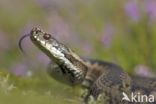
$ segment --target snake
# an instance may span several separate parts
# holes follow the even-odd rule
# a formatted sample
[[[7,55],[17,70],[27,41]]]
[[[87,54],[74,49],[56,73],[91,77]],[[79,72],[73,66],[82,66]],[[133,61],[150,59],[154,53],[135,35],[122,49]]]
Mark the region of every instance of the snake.
[[[123,96],[123,92],[127,93],[127,96],[130,97],[130,93],[134,92],[135,93],[139,93],[148,95],[153,94],[155,99],[156,99],[156,78],[148,78],[135,75],[131,75],[129,74],[122,68],[118,65],[100,60],[86,57],[82,57],[76,54],[73,50],[57,40],[54,36],[56,34],[52,34],[45,32],[41,29],[37,27],[35,27],[29,32],[31,33],[26,34],[20,39],[19,44],[20,49],[23,51],[22,44],[21,46],[22,41],[25,37],[29,36],[32,43],[51,59],[51,61],[48,66],[48,72],[51,77],[60,82],[67,84],[71,86],[75,86],[80,85],[89,90],[88,96],[85,98],[88,99],[91,95],[95,99],[97,99],[100,94],[104,94],[108,97],[107,101],[108,102],[104,104],[145,104],[147,103],[139,103],[135,102],[123,101],[121,100]],[[150,103],[148,102],[147,104],[156,104],[155,102]]]

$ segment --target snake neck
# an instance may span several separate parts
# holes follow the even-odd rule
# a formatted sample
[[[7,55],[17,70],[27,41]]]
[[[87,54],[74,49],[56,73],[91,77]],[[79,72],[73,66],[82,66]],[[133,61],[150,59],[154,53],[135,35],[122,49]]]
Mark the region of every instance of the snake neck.
[[[70,53],[64,53],[64,60],[66,60],[64,65],[63,63],[61,66],[64,71],[68,71],[64,74],[72,73],[70,74],[74,77],[72,77],[76,82],[78,79],[78,82],[82,82],[84,79],[87,73],[88,69],[88,68],[84,61],[76,54],[72,51],[70,49]]]

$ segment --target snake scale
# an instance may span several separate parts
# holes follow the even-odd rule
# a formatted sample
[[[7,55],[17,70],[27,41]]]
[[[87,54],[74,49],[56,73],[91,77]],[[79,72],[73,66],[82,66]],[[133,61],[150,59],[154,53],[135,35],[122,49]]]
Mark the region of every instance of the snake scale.
[[[48,71],[53,78],[59,81],[73,86],[77,85],[81,85],[86,88],[89,89],[89,93],[86,99],[90,96],[93,96],[95,100],[100,94],[104,94],[108,97],[107,101],[108,102],[104,104],[156,104],[156,102],[148,103],[150,102],[144,102],[140,103],[136,102],[124,101],[121,100],[123,96],[123,92],[127,93],[128,98],[132,92],[136,93],[149,95],[151,94],[155,95],[153,99],[156,99],[156,78],[148,78],[137,76],[130,75],[123,70],[120,66],[107,62],[106,62],[99,60],[81,57],[80,57],[69,48],[55,39],[51,34],[45,32],[39,28],[36,27],[32,29],[30,33],[25,35],[20,39],[19,44],[19,45],[22,51],[23,50],[21,46],[22,41],[26,36],[30,36],[31,41],[41,50],[52,60],[50,64],[49,63]]]

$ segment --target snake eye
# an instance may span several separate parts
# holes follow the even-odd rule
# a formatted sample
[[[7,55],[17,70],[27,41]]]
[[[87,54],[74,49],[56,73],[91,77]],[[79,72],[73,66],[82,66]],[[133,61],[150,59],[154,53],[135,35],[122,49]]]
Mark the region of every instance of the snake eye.
[[[51,35],[46,33],[45,33],[43,37],[44,39],[49,40],[51,37]]]

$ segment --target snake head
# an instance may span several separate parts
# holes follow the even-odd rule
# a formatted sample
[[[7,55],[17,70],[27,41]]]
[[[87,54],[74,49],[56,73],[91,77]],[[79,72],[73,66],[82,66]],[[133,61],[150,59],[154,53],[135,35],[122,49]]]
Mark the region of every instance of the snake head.
[[[52,59],[60,62],[62,59],[59,58],[66,57],[68,55],[72,54],[72,53],[71,49],[67,47],[63,44],[56,40],[52,35],[56,35],[54,34],[50,34],[45,32],[39,28],[36,27],[32,29],[30,33],[30,35],[31,33],[30,38],[35,45],[39,48]],[[78,58],[78,56],[76,55],[74,56]]]
[[[59,58],[64,56],[62,52],[65,51],[63,52],[68,52],[68,48],[67,48],[60,43],[53,37],[52,36],[52,35],[43,31],[39,28],[36,28],[36,27],[32,29],[30,33],[30,35],[31,33],[30,38],[35,45],[39,48],[46,54],[51,58],[57,60],[55,61],[59,61]]]
[[[51,59],[57,64],[61,67],[62,71],[64,71],[65,74],[69,74],[75,81],[82,82],[85,76],[87,71],[87,67],[86,66],[83,62],[81,58],[77,55],[69,48],[67,47],[63,44],[58,41],[50,34],[45,32],[39,28],[36,28],[36,27],[32,29],[30,33],[30,38],[35,45],[39,48]]]

